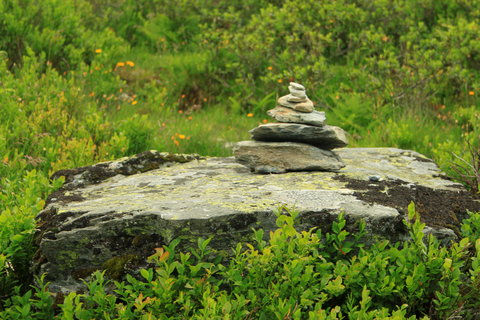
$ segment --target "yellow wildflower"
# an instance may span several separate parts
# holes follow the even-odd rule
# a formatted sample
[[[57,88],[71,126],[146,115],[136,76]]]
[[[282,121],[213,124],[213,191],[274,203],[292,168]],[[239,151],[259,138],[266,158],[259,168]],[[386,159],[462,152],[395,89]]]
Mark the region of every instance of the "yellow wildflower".
[[[249,113],[248,112],[247,117],[253,117],[254,114],[253,113]]]
[[[95,53],[102,53],[102,49],[95,49]]]
[[[125,65],[125,63],[123,62],[119,62],[115,65],[118,67],[124,67]]]

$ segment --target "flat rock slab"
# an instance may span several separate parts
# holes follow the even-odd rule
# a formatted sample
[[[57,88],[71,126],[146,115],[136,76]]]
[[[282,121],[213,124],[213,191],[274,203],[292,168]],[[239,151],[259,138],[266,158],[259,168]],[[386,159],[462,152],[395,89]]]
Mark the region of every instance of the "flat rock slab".
[[[37,217],[38,231],[35,238],[38,249],[32,269],[37,275],[47,271],[47,280],[51,282],[51,290],[64,292],[81,290],[83,286],[81,280],[97,269],[106,269],[111,278],[121,277],[125,272],[135,273],[149,255],[154,254],[154,249],[169,243],[176,238],[182,239],[179,249],[194,246],[198,237],[214,236],[210,246],[222,252],[231,252],[230,247],[238,241],[250,241],[251,228],[275,229],[275,210],[283,204],[300,211],[298,227],[304,229],[313,227],[328,228],[340,212],[345,211],[349,228],[354,228],[357,219],[365,219],[369,235],[373,238],[380,236],[394,240],[405,239],[406,231],[402,222],[408,203],[415,201],[424,221],[437,234],[453,239],[465,209],[480,211],[480,203],[458,184],[444,178],[434,163],[416,152],[387,148],[362,149],[349,148],[337,150],[347,166],[338,172],[293,172],[280,175],[257,175],[231,158],[210,158],[182,163],[169,162],[155,169],[137,174],[106,176],[102,179],[90,180],[75,188],[64,188],[48,199],[46,207]],[[72,181],[71,170],[63,173]],[[117,165],[124,165],[126,160]]]
[[[326,124],[326,119],[325,112],[314,111],[310,113],[305,113],[296,111],[290,108],[285,107],[281,106],[278,106],[273,109],[267,111],[267,114],[275,119],[280,122],[289,123],[296,123],[307,124],[321,127]]]
[[[290,142],[272,142],[250,141],[241,141],[234,146],[234,154],[236,161],[246,166],[253,172],[262,174],[275,173],[283,173],[291,171],[337,171],[345,166],[339,156],[331,150],[323,150],[309,144]]]
[[[330,150],[336,148],[340,148],[345,147],[348,143],[345,131],[339,127],[326,125],[321,127],[294,123],[269,123],[267,124],[263,124],[249,131],[251,135],[252,139],[259,141],[274,142],[300,142],[310,144],[320,148]]]

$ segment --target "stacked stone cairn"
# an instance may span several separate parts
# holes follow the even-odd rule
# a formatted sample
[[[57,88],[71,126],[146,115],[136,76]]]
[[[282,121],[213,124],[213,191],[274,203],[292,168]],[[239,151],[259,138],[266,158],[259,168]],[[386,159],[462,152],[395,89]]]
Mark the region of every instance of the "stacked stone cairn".
[[[325,112],[315,111],[313,102],[306,96],[305,86],[291,81],[289,87],[290,94],[280,97],[277,101],[278,105],[273,109],[269,110],[267,114],[279,122],[263,124],[249,131],[253,140],[238,142],[234,148],[234,154],[236,161],[246,166],[256,173],[282,173],[290,171],[337,171],[345,166],[340,157],[331,149],[345,147],[348,143],[344,130],[338,127],[326,125]]]

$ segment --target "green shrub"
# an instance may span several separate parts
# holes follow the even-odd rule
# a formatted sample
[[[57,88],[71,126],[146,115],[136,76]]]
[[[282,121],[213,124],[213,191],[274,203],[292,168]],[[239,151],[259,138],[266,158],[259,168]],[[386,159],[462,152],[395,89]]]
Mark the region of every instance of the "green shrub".
[[[94,18],[88,1],[65,1],[55,0],[37,1],[1,0],[0,5],[0,32],[2,36],[0,40],[0,48],[6,51],[10,66],[22,64],[23,57],[30,48],[37,55],[43,55],[45,59],[61,72],[74,69],[82,63],[91,63],[95,58],[95,51],[99,49],[108,53],[111,58],[120,54],[126,46],[124,42],[108,30],[91,30],[91,23]]]
[[[87,285],[87,293],[70,293],[60,305],[58,317],[62,319],[214,319],[218,318],[241,319],[245,318],[260,319],[376,319],[446,319],[453,315],[473,320],[480,306],[478,298],[478,284],[480,273],[480,239],[473,241],[468,237],[480,235],[480,213],[472,214],[462,227],[465,238],[448,248],[440,246],[438,241],[431,235],[424,240],[423,225],[412,203],[409,208],[407,225],[410,231],[411,240],[398,244],[381,241],[365,248],[361,243],[364,232],[364,224],[360,224],[358,234],[350,234],[344,230],[346,222],[342,213],[333,224],[331,234],[314,230],[298,232],[295,228],[296,212],[285,209],[277,217],[278,230],[271,231],[265,242],[263,229],[254,231],[253,244],[238,244],[229,263],[220,264],[208,246],[211,239],[198,239],[198,248],[184,253],[175,251],[178,240],[173,241],[168,247],[160,248],[149,259],[156,267],[140,270],[141,279],[128,276],[125,282],[113,282],[115,295],[107,291],[112,285],[102,272],[96,272]],[[0,313],[4,319],[19,319],[29,313],[34,315],[33,319],[41,319],[53,314],[53,298],[48,292],[48,285],[39,278],[40,286],[22,295],[18,293],[7,302],[5,310]]]

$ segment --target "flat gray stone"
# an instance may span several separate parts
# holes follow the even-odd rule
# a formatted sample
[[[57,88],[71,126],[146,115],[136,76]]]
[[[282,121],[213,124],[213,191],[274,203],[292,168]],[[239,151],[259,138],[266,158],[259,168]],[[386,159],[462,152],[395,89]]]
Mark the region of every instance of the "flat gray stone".
[[[302,97],[295,96],[291,94],[289,96],[288,94],[287,100],[288,102],[299,103],[303,102],[307,102],[308,97],[305,95]]]
[[[246,166],[252,171],[256,173],[282,173],[292,171],[337,171],[345,166],[339,156],[332,151],[324,150],[318,148],[304,143],[288,142],[270,142],[248,141],[243,141],[236,144],[234,148],[234,155],[237,161]]]
[[[298,112],[290,108],[278,106],[273,109],[267,111],[267,114],[275,119],[280,122],[289,123],[296,123],[312,125],[321,127],[325,125],[326,119],[325,112],[314,111],[309,113]]]
[[[286,141],[307,143],[320,148],[330,150],[336,148],[345,147],[348,143],[348,141],[344,130],[338,127],[326,125],[321,127],[294,123],[269,123],[267,124],[263,124],[249,131],[251,135],[252,139],[259,141],[274,142],[288,142]]]
[[[289,86],[290,95],[300,98],[305,99],[307,98],[305,90],[298,90],[291,86]]]
[[[145,266],[145,258],[154,253],[154,249],[167,245],[175,238],[181,239],[177,252],[196,246],[197,238],[214,236],[210,247],[227,255],[238,241],[251,242],[252,228],[263,228],[267,234],[276,228],[274,211],[284,205],[299,211],[297,230],[307,230],[315,226],[326,233],[339,212],[345,212],[348,230],[353,231],[358,220],[365,219],[367,226],[367,241],[374,241],[379,237],[394,241],[406,239],[409,235],[403,224],[408,204],[414,200],[429,233],[441,234],[449,240],[456,238],[451,228],[458,228],[465,210],[480,211],[480,202],[459,184],[443,178],[443,174],[431,160],[416,152],[390,148],[346,148],[337,150],[346,166],[338,172],[291,172],[268,175],[252,174],[249,169],[235,161],[233,157],[204,159],[153,152],[146,156],[138,156],[79,169],[63,170],[54,176],[64,176],[69,183],[48,197],[45,207],[37,217],[37,232],[35,236],[36,253],[32,270],[37,275],[47,272],[46,281],[52,282],[48,289],[54,292],[67,292],[85,289],[81,278],[88,279],[90,272],[107,268],[107,275],[113,279],[127,272],[138,276],[138,268]],[[380,181],[369,181],[370,176],[380,176]],[[112,168],[122,168],[112,177]]]

